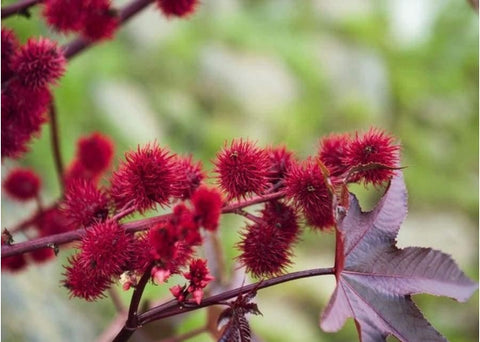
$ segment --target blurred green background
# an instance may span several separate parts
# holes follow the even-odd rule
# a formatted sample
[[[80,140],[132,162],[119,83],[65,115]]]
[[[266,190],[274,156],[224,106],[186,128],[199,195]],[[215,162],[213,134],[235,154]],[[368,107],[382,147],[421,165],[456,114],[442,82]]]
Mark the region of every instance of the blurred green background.
[[[97,130],[109,135],[116,141],[117,163],[127,150],[154,139],[178,153],[190,153],[209,170],[216,153],[226,142],[237,136],[252,139],[262,146],[284,144],[303,158],[316,152],[319,138],[331,132],[363,131],[372,126],[382,127],[396,136],[403,146],[403,164],[409,195],[409,215],[399,234],[399,246],[425,246],[440,249],[452,255],[468,276],[478,280],[478,75],[478,16],[466,1],[403,0],[397,1],[354,0],[346,2],[327,0],[288,1],[284,0],[202,0],[197,13],[188,20],[166,20],[153,5],[121,29],[114,41],[103,43],[74,58],[55,92],[59,118],[62,154],[67,163],[73,157],[76,139]],[[62,264],[70,251],[62,250],[57,262],[29,267],[27,271],[16,275],[2,273],[2,341],[94,341],[115,317],[114,309],[109,298],[92,303],[68,299],[67,291],[59,285]],[[260,341],[353,341],[357,338],[353,322],[349,320],[340,333],[326,334],[318,326],[318,318],[335,286],[333,277],[320,277],[288,283],[260,292],[256,299],[264,316],[251,317],[251,324]],[[477,292],[467,303],[460,304],[449,299],[424,295],[414,299],[432,324],[451,341],[478,341],[478,296]],[[53,201],[59,193],[50,147],[48,126],[34,142],[31,151],[20,161],[5,160],[2,166],[3,177],[15,165],[30,165],[40,172],[44,183],[43,199],[47,203]],[[334,234],[313,234],[307,230],[296,250],[294,270],[331,266],[333,262]],[[46,35],[67,43],[72,37],[57,36],[38,19],[39,9],[34,9],[32,19],[12,18],[3,21],[2,26],[14,28],[23,42],[31,35]],[[185,332],[204,325],[206,312],[197,312],[144,328],[158,336]],[[240,217],[224,217],[220,233],[228,260],[237,254],[233,246],[244,223]],[[28,215],[34,205],[21,206],[2,197],[2,227],[9,227]],[[153,301],[167,295],[166,287],[151,286],[146,295]],[[369,196],[362,186],[356,190],[367,205]],[[206,334],[195,337],[191,341],[211,341]],[[131,292],[120,294],[127,304]]]

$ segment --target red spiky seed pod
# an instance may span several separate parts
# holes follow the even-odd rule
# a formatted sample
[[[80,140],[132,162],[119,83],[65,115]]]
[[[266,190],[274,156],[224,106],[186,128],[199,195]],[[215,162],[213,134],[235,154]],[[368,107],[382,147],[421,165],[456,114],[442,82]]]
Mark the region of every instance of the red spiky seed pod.
[[[48,88],[42,88],[34,90],[26,88],[16,79],[12,79],[8,84],[6,88],[2,90],[1,113],[1,150],[2,158],[7,157],[18,158],[29,149],[27,145],[34,136],[40,132],[41,125],[47,121],[47,117],[44,115],[51,100],[51,96]]]
[[[280,233],[279,234],[290,244],[296,242],[300,230],[298,222],[298,216],[297,212],[294,208],[283,203],[278,201],[271,201],[266,203],[264,208],[261,213],[261,218],[267,225],[272,226],[278,229]]]
[[[116,221],[106,221],[97,223],[88,228],[81,242],[81,252],[78,258],[78,262],[82,264],[85,269],[91,268],[91,271],[96,273],[103,277],[119,276],[123,271],[128,262],[129,254],[129,246],[133,239],[122,229]]]
[[[89,4],[86,10],[87,14],[84,18],[82,24],[82,33],[85,38],[94,41],[113,38],[114,34],[118,28],[119,23],[119,19],[116,11],[111,8],[110,1],[98,0]]]
[[[393,176],[394,172],[393,168],[399,167],[399,154],[400,146],[394,143],[394,138],[378,128],[372,128],[361,136],[357,133],[348,146],[343,161],[349,168],[353,168],[363,166],[367,166],[367,168],[354,173],[349,179],[350,182],[356,182],[363,181],[365,184],[370,183],[378,185],[385,181],[389,180]],[[377,167],[369,168],[369,164],[378,164],[384,167]]]
[[[114,153],[114,142],[107,136],[97,132],[95,132],[90,135],[82,137],[77,141],[77,155],[79,161],[85,169],[96,175],[100,174],[107,170],[111,165]]]
[[[7,194],[14,199],[21,201],[25,201],[30,199],[34,199],[38,195],[41,183],[39,176],[32,170],[23,168],[16,168],[11,171],[8,175],[3,184],[3,186]]]
[[[6,82],[12,77],[14,73],[10,67],[10,63],[11,59],[14,55],[19,46],[19,43],[17,38],[13,31],[13,30],[1,27],[1,75],[2,83]]]
[[[268,183],[268,157],[265,150],[256,147],[254,143],[240,139],[238,140],[234,139],[229,146],[225,146],[217,155],[215,163],[215,171],[218,175],[218,180],[221,187],[228,195],[229,200],[235,198],[239,199],[253,193],[260,194],[265,190]]]
[[[209,188],[205,186],[201,186],[193,195],[191,200],[194,207],[194,215],[196,220],[198,220],[199,224],[209,231],[215,231],[217,230],[223,204],[223,200],[221,194],[217,190],[213,188]]]
[[[301,164],[293,164],[285,180],[286,197],[292,199],[296,207],[302,211],[309,225],[322,229],[325,229],[333,226],[335,224],[333,210],[333,197],[325,182],[325,179],[318,161],[312,158],[309,158]]]
[[[66,271],[64,274],[65,278],[62,282],[64,286],[68,289],[71,297],[79,297],[89,301],[93,301],[105,297],[104,291],[110,287],[112,283],[110,276],[103,276],[97,272],[92,272],[92,267],[80,261],[80,254],[77,254],[70,258],[69,259],[69,265],[65,267]]]
[[[41,248],[35,250],[30,253],[29,252],[29,256],[36,262],[39,263],[43,263],[54,258],[55,254],[54,249],[50,248]]]
[[[279,147],[271,147],[267,149],[267,153],[269,161],[269,172],[268,176],[270,181],[273,185],[276,185],[283,180],[293,162],[293,153],[287,150],[283,145]]]
[[[247,271],[256,277],[269,277],[278,275],[283,273],[284,269],[291,264],[290,259],[292,255],[290,248],[290,242],[286,239],[278,228],[264,222],[260,221],[248,226],[242,234],[241,241],[237,244],[237,248],[242,252],[238,257],[241,264],[245,266]]]
[[[64,74],[66,66],[66,60],[62,52],[55,42],[45,38],[34,39],[30,38],[25,45],[21,46],[11,60],[11,66],[19,80],[26,88],[37,89],[45,87],[51,84],[56,84],[59,78]]]
[[[71,230],[71,226],[67,218],[62,211],[58,208],[55,207],[50,209],[43,211],[41,215],[36,219],[35,225],[39,231],[40,236],[46,236],[63,233]]]
[[[111,193],[112,197],[115,201],[117,208],[132,206],[142,213],[149,209],[153,209],[157,204],[164,205],[168,204],[171,197],[178,194],[178,190],[175,187],[177,180],[176,168],[172,159],[173,156],[165,149],[160,148],[155,143],[151,145],[148,144],[142,148],[138,147],[137,151],[131,151],[126,153],[125,160],[113,175],[111,181]]]
[[[61,209],[65,215],[70,221],[73,229],[83,227],[87,227],[93,223],[105,221],[109,213],[108,198],[104,192],[96,188],[96,186],[91,182],[87,180],[79,178],[80,179],[74,179],[66,184],[64,199],[61,205]]]
[[[346,134],[331,134],[321,140],[318,154],[320,159],[329,171],[332,177],[339,177],[345,174],[348,170],[348,166],[344,162],[345,155],[350,143],[350,135],[345,133]]]
[[[198,4],[199,0],[156,0],[157,5],[166,17],[185,17],[191,15],[195,10]]]
[[[83,26],[83,21],[86,14],[85,8],[86,8],[87,1],[81,0],[71,0],[67,1],[63,0],[46,0],[43,2],[44,6],[42,13],[48,24],[58,31],[65,33],[73,31],[79,31]]]
[[[176,156],[175,161],[178,177],[177,184],[179,198],[185,200],[190,198],[195,191],[200,185],[205,176],[202,170],[202,166],[201,162],[194,163],[191,156],[185,157]]]
[[[2,272],[5,271],[14,272],[18,272],[26,268],[27,266],[27,262],[24,254],[19,254],[14,256],[6,257],[2,257],[1,260],[1,266]]]
[[[202,239],[199,230],[199,224],[195,218],[194,214],[184,203],[180,203],[175,206],[173,210],[172,217],[170,222],[177,227],[178,240],[185,242],[188,246],[201,245]]]
[[[203,297],[203,289],[207,286],[209,282],[215,278],[209,273],[207,266],[206,260],[200,259],[195,259],[190,262],[189,268],[189,272],[184,272],[183,275],[186,279],[190,281],[187,290],[190,294],[191,293],[196,303],[199,305]]]

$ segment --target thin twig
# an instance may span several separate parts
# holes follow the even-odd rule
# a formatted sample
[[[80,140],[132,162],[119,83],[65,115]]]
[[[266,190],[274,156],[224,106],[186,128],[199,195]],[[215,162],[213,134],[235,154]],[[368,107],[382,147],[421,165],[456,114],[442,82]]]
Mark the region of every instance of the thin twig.
[[[143,313],[138,316],[138,320],[139,326],[149,323],[156,320],[181,314],[188,312],[197,310],[207,306],[220,304],[227,300],[249,292],[253,290],[258,290],[273,286],[278,284],[303,278],[325,275],[334,274],[336,269],[332,268],[318,268],[316,269],[312,269],[290,273],[266,280],[262,280],[256,283],[245,286],[243,286],[203,299],[198,306],[195,302],[187,303],[190,305],[181,305],[177,302],[169,302],[158,306]]]
[[[55,166],[60,187],[63,194],[64,186],[64,169],[60,149],[59,132],[56,111],[55,105],[53,99],[50,104],[49,114],[50,118],[50,123],[51,141]]]
[[[13,15],[18,14],[28,17],[29,15],[29,8],[43,1],[44,0],[22,0],[13,4],[6,6],[1,9],[1,18],[4,19],[8,17]]]

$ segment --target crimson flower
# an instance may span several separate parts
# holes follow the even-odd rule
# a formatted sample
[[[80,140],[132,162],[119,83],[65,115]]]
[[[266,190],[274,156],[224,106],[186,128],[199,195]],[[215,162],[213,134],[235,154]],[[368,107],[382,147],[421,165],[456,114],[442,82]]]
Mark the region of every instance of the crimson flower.
[[[23,201],[35,198],[38,195],[41,183],[39,176],[32,170],[28,169],[20,168],[16,168],[11,171],[8,175],[3,184],[3,186],[7,194],[13,198],[18,200]]]
[[[155,144],[150,145],[147,145],[134,151],[127,152],[125,156],[125,161],[113,175],[111,181],[111,194],[118,208],[122,208],[131,205],[142,213],[147,210],[152,209],[158,204],[163,205],[167,204],[172,196],[178,194],[178,190],[175,188],[177,180],[176,168],[171,155],[166,149],[162,149]]]
[[[200,186],[194,193],[191,200],[194,207],[194,215],[199,224],[203,226],[207,230],[212,231],[216,231],[218,226],[219,220],[221,213],[221,209],[223,205],[222,195],[214,188],[208,188],[204,186]]]
[[[66,65],[66,60],[62,52],[55,42],[45,38],[34,39],[30,38],[25,45],[21,46],[11,60],[11,67],[22,84],[26,87],[33,89],[37,89],[45,87],[50,84],[56,84],[57,80],[64,74]]]
[[[252,142],[234,139],[231,143],[229,147],[225,146],[217,155],[215,166],[215,171],[218,175],[219,182],[222,189],[227,192],[229,199],[245,197],[251,193],[261,194],[265,189],[268,183],[268,157],[265,150],[257,148]]]
[[[214,277],[210,275],[209,271],[206,264],[206,260],[200,259],[195,259],[190,262],[189,268],[189,272],[184,272],[183,275],[187,280],[190,280],[187,290],[190,294],[191,293],[196,303],[199,305],[203,297],[203,290]]]
[[[393,168],[399,167],[399,154],[400,146],[395,144],[393,137],[380,130],[372,127],[369,131],[362,135],[356,134],[348,146],[343,161],[349,168],[362,167],[366,169],[354,172],[349,181],[354,182],[363,181],[365,184],[370,183],[377,185],[388,180],[393,176],[394,172]],[[380,166],[368,167],[373,164],[377,164]]]
[[[318,162],[314,159],[310,158],[301,164],[292,165],[285,181],[286,197],[292,199],[297,208],[301,209],[308,223],[313,226],[321,229],[325,229],[334,225],[333,204],[333,197],[325,182],[324,176]]]

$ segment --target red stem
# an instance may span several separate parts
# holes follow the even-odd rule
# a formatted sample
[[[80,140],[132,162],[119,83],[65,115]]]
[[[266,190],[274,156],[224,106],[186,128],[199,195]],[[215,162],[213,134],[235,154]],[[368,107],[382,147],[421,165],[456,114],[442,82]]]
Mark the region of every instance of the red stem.
[[[120,10],[119,15],[119,25],[123,24],[129,20],[132,17],[152,3],[155,0],[134,0]],[[80,37],[74,40],[63,46],[65,58],[70,59],[85,49],[91,46],[95,42]]]
[[[21,14],[27,16],[28,16],[28,9],[38,3],[42,2],[42,0],[22,0],[13,4],[6,6],[1,9],[1,17],[2,19],[6,18],[15,14]]]
[[[154,265],[152,262],[146,269],[144,273],[136,287],[132,296],[129,308],[128,317],[126,322],[124,326],[112,342],[127,341],[136,330],[138,326],[138,307],[140,303],[143,292],[147,283],[151,276],[151,271]]]
[[[73,231],[52,235],[10,245],[1,245],[1,257],[7,257],[54,245],[57,246],[81,239],[85,232],[85,229],[81,228]],[[236,210],[252,205],[280,198],[284,196],[283,190],[278,192],[263,196],[259,196],[240,202],[225,206],[222,210],[222,214],[231,213],[235,213]],[[166,214],[158,216],[139,220],[122,224],[122,228],[129,232],[135,232],[148,229],[154,224],[167,220],[171,214]]]
[[[51,141],[53,152],[54,162],[61,191],[63,194],[64,188],[64,169],[60,149],[59,132],[56,111],[55,105],[53,99],[50,104],[49,114],[50,118],[50,123]]]

